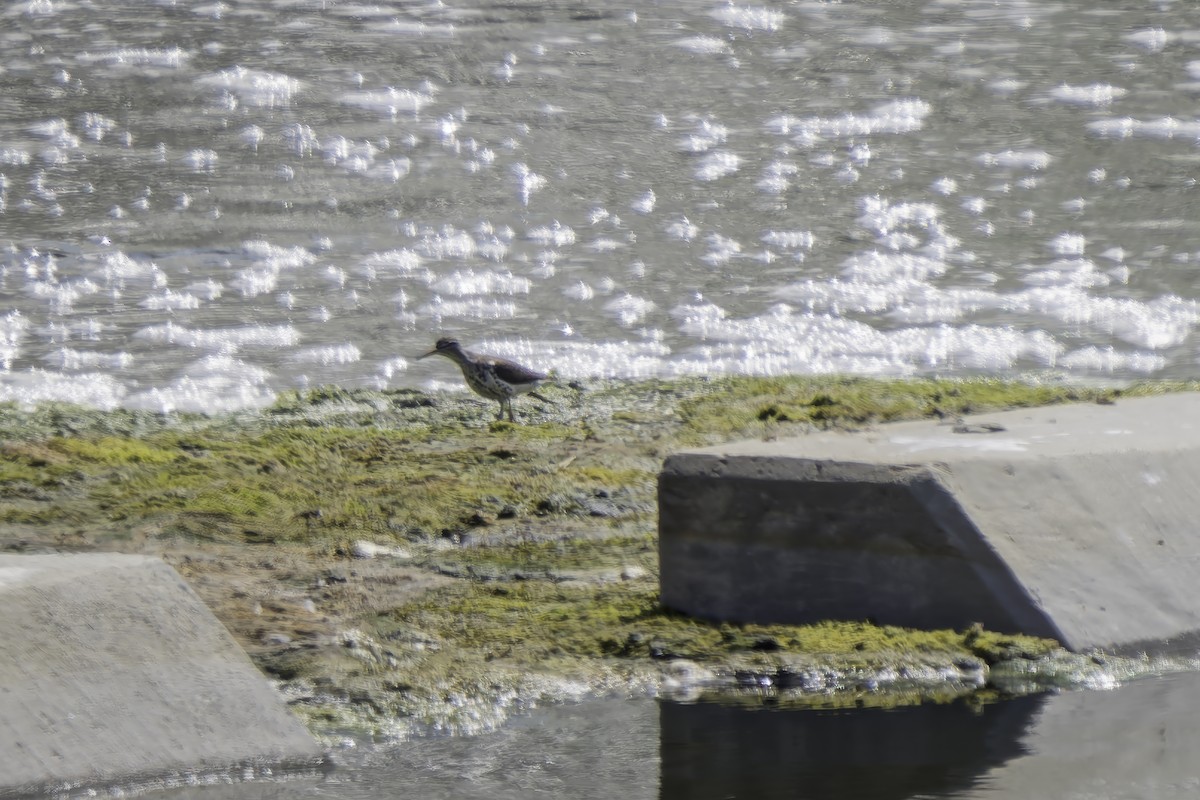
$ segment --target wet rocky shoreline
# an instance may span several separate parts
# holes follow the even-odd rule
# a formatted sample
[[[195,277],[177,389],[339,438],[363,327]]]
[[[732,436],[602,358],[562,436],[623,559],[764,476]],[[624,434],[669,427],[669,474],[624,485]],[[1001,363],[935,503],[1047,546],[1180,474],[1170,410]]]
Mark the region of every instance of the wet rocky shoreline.
[[[7,552],[119,551],[159,555],[176,568],[318,736],[394,740],[431,732],[476,733],[500,726],[510,715],[540,706],[600,696],[642,696],[816,705],[890,705],[968,696],[980,702],[1047,688],[1096,685],[1178,665],[1148,659],[1069,654],[1050,641],[983,631],[915,631],[875,626],[866,621],[800,626],[737,626],[690,619],[658,606],[655,485],[660,460],[673,450],[739,438],[801,435],[810,430],[1044,403],[1106,401],[1123,392],[1152,392],[1181,387],[1147,386],[1118,390],[989,381],[880,381],[832,378],[728,379],[574,384],[552,390],[553,405],[522,404],[518,424],[491,422],[492,408],[470,397],[327,389],[281,397],[271,409],[216,416],[94,410],[58,404],[0,408],[0,548]]]

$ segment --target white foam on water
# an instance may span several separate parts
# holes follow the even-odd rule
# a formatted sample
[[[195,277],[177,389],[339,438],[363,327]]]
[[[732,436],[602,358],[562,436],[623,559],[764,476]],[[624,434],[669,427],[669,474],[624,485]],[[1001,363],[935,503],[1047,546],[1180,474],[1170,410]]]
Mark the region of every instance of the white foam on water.
[[[779,30],[783,25],[787,16],[782,12],[771,8],[755,6],[740,6],[731,2],[709,12],[711,16],[728,27],[754,31],[762,31],[773,32]]]
[[[1165,49],[1167,45],[1178,37],[1160,28],[1144,28],[1125,34],[1122,38],[1150,52],[1157,52]]]
[[[365,19],[391,17],[395,16],[396,10],[391,6],[368,5],[359,3],[347,3],[329,7],[328,13],[335,16],[349,17],[359,19]]]
[[[311,154],[319,148],[319,138],[314,129],[307,125],[300,123],[292,123],[283,127],[281,135],[290,150],[298,156],[306,156]]]
[[[131,67],[153,67],[175,69],[185,65],[193,54],[176,46],[162,48],[124,47],[96,52],[83,52],[75,56],[76,61],[83,64],[102,64],[108,66]]]
[[[907,202],[893,202],[886,198],[877,195],[860,198],[859,207],[862,212],[856,221],[863,227],[881,236],[900,230],[912,228],[930,235],[943,235],[941,224],[941,209],[933,203]]]
[[[518,182],[518,192],[523,204],[528,206],[532,195],[548,186],[548,180],[543,176],[534,172],[523,162],[513,165],[512,172]]]
[[[232,9],[227,3],[221,2],[216,3],[196,5],[191,7],[191,11],[194,15],[201,16],[210,17],[214,19],[221,19]]]
[[[868,371],[873,374],[910,374],[918,370],[970,369],[1007,370],[1027,359],[1050,367],[1064,348],[1049,334],[1040,330],[1025,331],[1006,326],[967,325],[963,326],[937,325],[882,331],[866,323],[826,314],[800,313],[781,303],[762,315],[744,319],[710,316],[685,318],[680,325],[688,332],[709,339],[741,344],[747,358],[745,368],[729,364],[735,372],[766,370],[771,374],[829,372],[855,363],[855,372]],[[754,349],[773,354],[768,360],[751,358]]]
[[[930,104],[918,99],[903,99],[881,104],[865,114],[846,113],[838,116],[816,116],[800,117],[785,115],[768,119],[765,124],[767,130],[772,133],[797,137],[804,143],[811,143],[814,139],[909,133],[923,129],[925,118],[934,110]]]
[[[360,269],[373,280],[378,274],[393,274],[398,273],[406,275],[416,273],[427,274],[421,270],[425,258],[413,250],[403,248],[389,251],[371,253],[361,262]]]
[[[695,169],[695,176],[702,181],[713,181],[735,173],[740,169],[741,159],[737,154],[721,150],[717,150],[705,154],[700,158]]]
[[[326,163],[340,168],[349,173],[394,183],[403,179],[410,174],[412,167],[412,160],[405,156],[394,158],[383,158],[384,149],[375,143],[364,140],[353,140],[343,136],[333,136],[323,141],[320,146]]]
[[[11,146],[0,147],[0,165],[9,166],[26,166],[32,162],[32,154],[27,150]]]
[[[687,37],[673,41],[673,45],[693,53],[702,54],[721,54],[729,52],[729,46],[725,40],[711,36]]]
[[[33,298],[46,302],[52,313],[59,314],[71,313],[76,303],[83,298],[96,294],[101,291],[101,286],[87,278],[65,281],[50,280],[46,281],[33,280],[26,283],[25,290]]]
[[[479,349],[509,355],[538,369],[547,370],[552,369],[560,380],[595,378],[645,378],[663,374],[665,361],[671,352],[670,348],[659,342],[599,341],[591,342],[562,341],[558,342],[538,342],[525,345],[497,342],[484,342]]]
[[[1107,118],[1091,121],[1085,124],[1088,130],[1101,137],[1123,139],[1135,137],[1142,137],[1162,139],[1170,139],[1179,138],[1200,141],[1200,119],[1182,119],[1171,116],[1166,116],[1155,119],[1141,120],[1130,117],[1118,118]]]
[[[377,388],[386,388],[390,380],[399,373],[407,371],[410,365],[409,359],[400,356],[383,360],[379,365],[377,375],[379,379],[376,383]]]
[[[61,347],[42,356],[42,360],[48,364],[59,369],[75,371],[84,370],[106,369],[112,371],[127,369],[134,363],[134,357],[126,352],[108,353]]]
[[[187,152],[181,161],[195,172],[211,172],[215,170],[219,162],[220,158],[219,154],[213,150],[205,148],[196,148]]]
[[[952,178],[944,176],[936,180],[931,184],[930,188],[939,194],[946,196],[954,194],[958,191],[958,182]]]
[[[945,274],[950,267],[943,261],[914,253],[875,251],[854,254],[843,262],[841,270],[843,276],[850,281],[859,281],[867,283],[887,283],[900,280],[917,281],[925,281]]]
[[[999,309],[1003,305],[1000,295],[988,289],[958,288],[944,289],[926,284],[918,284],[898,291],[899,299],[885,311],[889,319],[904,323],[922,325],[957,322],[984,311]]]
[[[1128,93],[1126,89],[1108,84],[1099,83],[1086,86],[1079,86],[1062,84],[1050,90],[1048,95],[1055,100],[1071,104],[1097,107],[1110,105]]]
[[[577,301],[587,301],[592,299],[595,295],[595,289],[588,284],[582,281],[577,281],[561,290],[564,296]]]
[[[242,269],[237,271],[231,285],[247,298],[253,298],[263,294],[274,292],[278,288],[279,278],[278,270],[267,268],[265,269]]]
[[[529,240],[546,246],[563,247],[574,244],[577,238],[576,232],[570,227],[562,224],[556,220],[548,226],[541,226],[530,229],[525,233],[525,238]]]
[[[284,108],[290,106],[294,99],[305,86],[302,82],[285,74],[247,68],[240,66],[234,66],[224,70],[197,78],[197,82],[202,86],[221,90],[227,98],[225,103],[228,107],[234,97],[240,102],[251,106],[263,108]]]
[[[357,346],[349,343],[338,345],[332,345],[299,349],[288,357],[295,362],[317,364],[324,366],[352,364],[360,361],[362,356],[361,352]]]
[[[124,404],[127,393],[126,387],[113,376],[100,372],[93,372],[73,374],[49,371],[33,368],[25,371],[0,373],[0,402],[14,402],[23,408],[30,409],[43,402],[67,402],[110,411]]]
[[[616,319],[621,326],[627,328],[643,324],[647,316],[657,311],[657,305],[649,299],[627,293],[623,294],[605,303],[604,307],[607,312]]]
[[[126,408],[152,411],[160,413],[182,412],[206,414],[214,414],[248,409],[265,408],[274,403],[277,395],[265,386],[249,383],[241,376],[214,374],[186,375],[168,385],[130,394],[120,404]]]
[[[776,289],[773,294],[779,298],[801,306],[811,312],[822,311],[837,315],[881,313],[890,309],[897,303],[904,303],[911,295],[920,293],[930,287],[913,281],[899,280],[887,286],[869,281],[832,279],[818,280],[810,279]]]
[[[299,269],[311,265],[317,261],[317,256],[306,248],[299,246],[278,246],[262,240],[244,241],[241,246],[243,255],[252,260],[260,267],[277,272]]]
[[[1044,366],[1053,366],[1064,348],[1053,336],[1042,330],[1022,330],[1006,326],[985,326],[973,324],[961,327],[943,325],[905,329],[888,334],[889,344],[896,349],[899,357],[912,360],[926,369],[941,369],[953,367],[992,371],[1013,369],[1021,360],[1032,360]]]
[[[275,349],[295,347],[301,340],[299,331],[291,324],[273,325],[254,325],[225,328],[199,329],[189,328],[169,322],[143,327],[134,333],[134,338],[155,343],[208,350],[225,354],[232,354],[248,347],[258,347]]]
[[[32,17],[52,17],[61,12],[75,10],[78,5],[64,0],[28,0],[24,2],[16,2],[11,4],[10,8],[6,10],[5,16],[22,15]]]
[[[762,233],[761,240],[766,244],[786,250],[812,250],[816,241],[814,235],[811,231],[786,230],[769,230]]]
[[[427,303],[422,305],[415,310],[418,316],[427,318],[438,324],[443,320],[449,318],[487,320],[514,319],[517,314],[517,306],[514,302],[488,297],[470,297],[463,299],[449,300],[436,296]]]
[[[0,319],[0,365],[5,370],[10,369],[12,362],[20,352],[22,343],[30,326],[30,321],[17,310],[13,310]]]
[[[152,310],[162,311],[167,310],[191,310],[198,309],[202,303],[199,298],[187,292],[178,292],[168,289],[161,293],[148,296],[139,302],[139,306]]]
[[[700,228],[685,217],[670,223],[665,226],[666,233],[672,238],[683,241],[693,241],[699,234]]]
[[[654,209],[657,199],[653,190],[647,190],[647,192],[630,204],[632,209],[641,214],[650,214]]]
[[[986,199],[979,197],[964,198],[960,206],[965,211],[974,215],[979,215],[986,211],[989,204]]]
[[[88,138],[95,142],[100,142],[111,132],[118,129],[118,124],[116,120],[94,112],[86,112],[78,116],[77,122],[78,126]]]
[[[1086,249],[1087,241],[1083,234],[1063,232],[1052,239],[1048,244],[1049,249],[1056,254],[1063,256],[1082,256]]]
[[[505,295],[510,296],[528,294],[533,284],[528,278],[517,276],[507,271],[479,270],[458,270],[431,283],[430,289],[443,295],[458,297],[473,295]]]
[[[1088,372],[1112,374],[1119,371],[1130,371],[1145,374],[1151,374],[1160,370],[1166,366],[1166,359],[1159,355],[1146,351],[1121,352],[1112,347],[1085,346],[1067,353],[1058,360],[1058,365],[1063,368]]]
[[[1153,350],[1182,344],[1200,323],[1200,303],[1168,294],[1146,302],[1128,298],[1093,296],[1074,286],[1037,287],[1004,297],[1004,307],[1008,310],[1023,313],[1041,313],[1068,325],[1086,327],[1096,332],[1112,335],[1138,346]]]
[[[667,366],[671,375],[706,375],[718,371],[724,374],[765,375],[809,374],[847,374],[900,377],[915,374],[917,370],[911,366],[875,356],[835,355],[815,354],[740,345],[720,344],[715,346],[701,346],[671,361]]]
[[[197,297],[202,300],[211,302],[220,298],[223,293],[223,288],[222,284],[210,278],[204,281],[192,283],[184,287],[183,291]]]
[[[724,264],[736,257],[742,252],[742,245],[733,238],[714,233],[705,238],[710,249],[700,259],[714,266]]]
[[[1021,277],[1022,282],[1030,285],[1043,286],[1067,286],[1083,288],[1108,286],[1113,279],[1107,274],[1100,271],[1096,264],[1089,259],[1081,258],[1058,259],[1043,267],[1030,271]]]
[[[71,133],[69,123],[64,119],[58,117],[29,125],[27,129],[33,134],[44,137],[57,146],[73,149],[81,146],[79,137]]]
[[[704,153],[725,142],[728,137],[728,128],[708,117],[701,117],[696,119],[693,131],[677,141],[677,147],[681,152],[692,153]]]
[[[587,244],[586,247],[590,250],[597,253],[610,253],[626,247],[628,243],[609,237],[598,237]]]
[[[785,194],[791,187],[792,183],[791,179],[799,173],[799,166],[794,162],[775,161],[766,165],[763,169],[763,175],[755,185],[766,194],[779,195]]]

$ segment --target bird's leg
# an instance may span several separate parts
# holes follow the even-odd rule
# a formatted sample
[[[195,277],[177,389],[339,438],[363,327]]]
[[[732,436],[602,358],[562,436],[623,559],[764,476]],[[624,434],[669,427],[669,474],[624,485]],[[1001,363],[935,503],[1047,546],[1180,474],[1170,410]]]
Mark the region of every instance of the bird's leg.
[[[506,398],[505,403],[507,407],[509,421],[515,423],[515,418],[512,406],[511,398]]]

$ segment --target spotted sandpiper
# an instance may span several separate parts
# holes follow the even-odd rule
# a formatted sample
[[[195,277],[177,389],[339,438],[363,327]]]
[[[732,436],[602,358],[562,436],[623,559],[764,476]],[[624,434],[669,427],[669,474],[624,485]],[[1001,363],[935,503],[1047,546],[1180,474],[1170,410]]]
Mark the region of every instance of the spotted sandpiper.
[[[551,402],[534,391],[548,376],[545,374],[506,359],[490,355],[474,353],[463,348],[458,341],[452,338],[441,338],[437,342],[434,349],[420,356],[418,360],[435,354],[445,356],[458,364],[469,387],[476,393],[486,398],[498,401],[500,405],[497,420],[503,420],[505,409],[510,422],[515,422],[511,401],[515,395],[528,394],[544,402]]]

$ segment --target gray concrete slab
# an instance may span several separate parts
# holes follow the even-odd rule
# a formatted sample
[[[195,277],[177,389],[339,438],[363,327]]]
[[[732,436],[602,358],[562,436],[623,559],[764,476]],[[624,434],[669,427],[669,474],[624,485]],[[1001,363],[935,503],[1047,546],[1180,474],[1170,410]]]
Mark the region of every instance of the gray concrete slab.
[[[157,558],[109,554],[0,556],[0,766],[0,797],[73,789],[154,782],[155,777],[288,767],[317,766],[323,751],[211,613],[173,569]]]
[[[750,441],[682,453],[668,457],[659,479],[662,600],[667,605],[698,616],[736,621],[810,622],[825,619],[868,619],[905,626],[962,628],[978,622],[993,630],[1054,636],[1070,648],[1163,649],[1194,644],[1200,625],[1200,433],[1200,394],[1178,394],[1101,404],[1081,404],[978,415],[961,427],[929,421],[890,424],[860,433],[821,433],[773,442]]]

